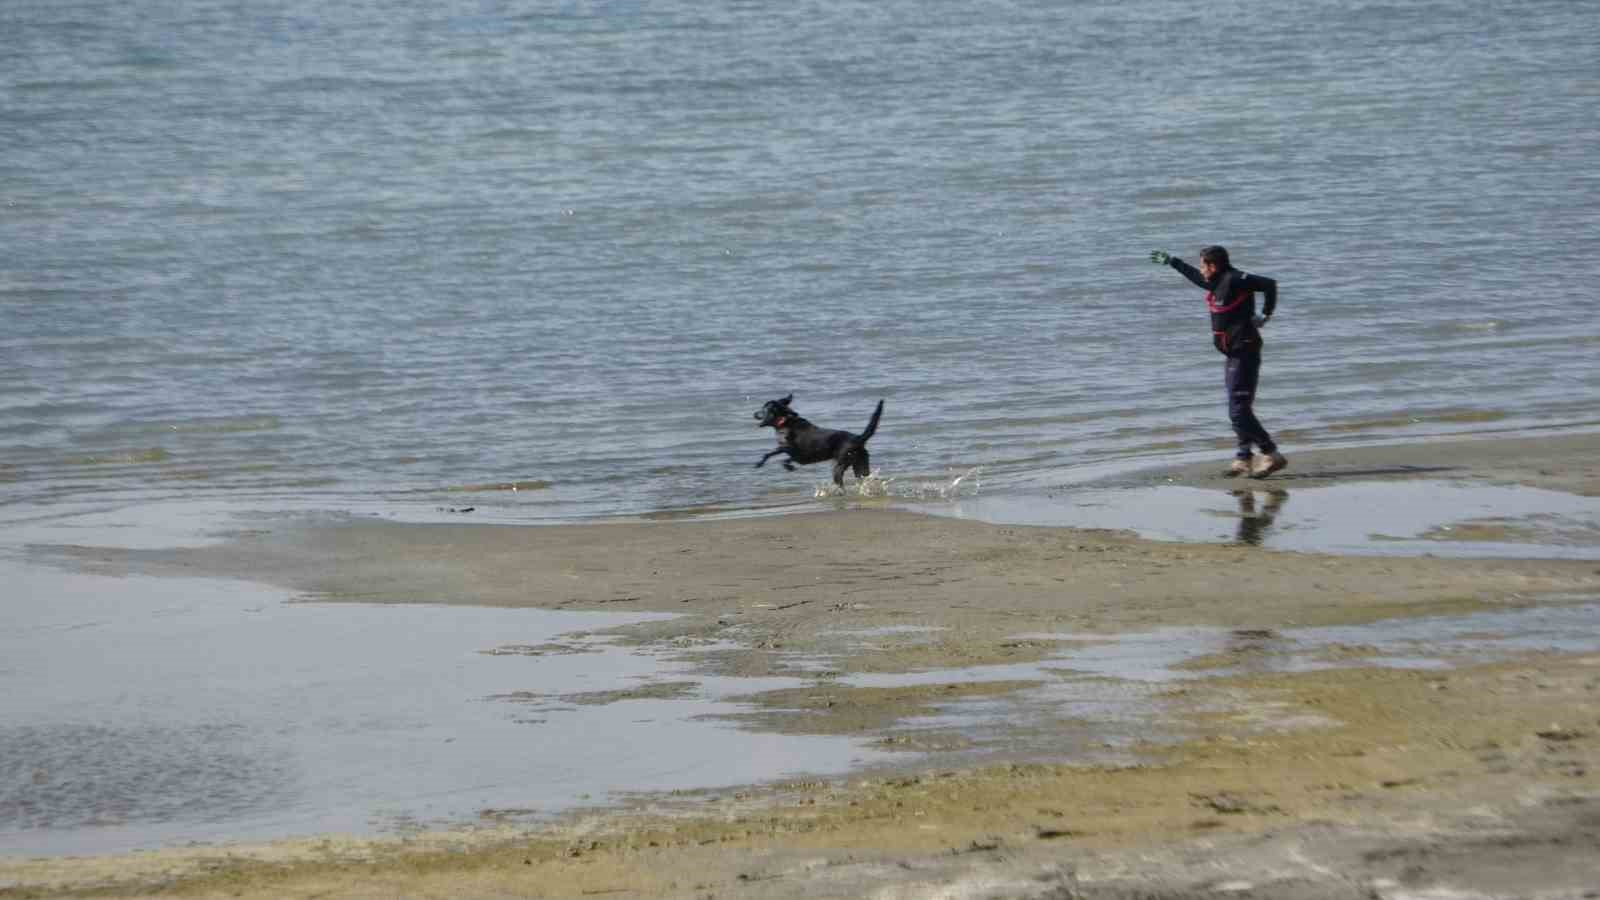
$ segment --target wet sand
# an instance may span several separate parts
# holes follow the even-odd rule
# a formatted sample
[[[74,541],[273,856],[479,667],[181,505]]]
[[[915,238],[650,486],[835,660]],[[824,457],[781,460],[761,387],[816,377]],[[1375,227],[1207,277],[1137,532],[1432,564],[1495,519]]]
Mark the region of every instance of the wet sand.
[[[399,524],[374,520],[283,521],[210,546],[174,550],[38,547],[38,556],[99,572],[244,578],[293,589],[311,600],[677,613],[617,631],[641,647],[682,652],[707,676],[804,675],[808,687],[752,694],[745,726],[786,733],[859,735],[905,751],[905,764],[840,778],[641,798],[628,808],[573,813],[555,826],[526,826],[513,814],[487,814],[482,828],[373,840],[342,837],[68,860],[0,860],[0,897],[89,891],[254,896],[1206,897],[1593,896],[1600,883],[1600,653],[1532,652],[1427,670],[1361,664],[1370,647],[1319,648],[1353,665],[1301,671],[1248,665],[1269,638],[1292,630],[1589,603],[1600,594],[1600,547],[1568,559],[1372,557],[1272,551],[1248,544],[1159,543],[1116,532],[994,524],[911,514],[864,501],[842,510],[778,517],[537,527]],[[1162,717],[1114,746],[1092,747],[1097,722],[1057,714],[978,736],[959,728],[897,728],[956,699],[991,700],[1027,692],[1041,676],[869,685],[868,677],[1051,661],[1067,642],[1178,628],[1211,628],[1239,637],[1195,665],[1223,675],[1162,683],[1151,690]],[[1259,488],[1427,478],[1514,485],[1593,496],[1600,492],[1600,435],[1292,453],[1292,468]],[[1210,464],[1127,475],[1121,483],[1228,489]],[[641,684],[639,695],[671,697],[683,687]],[[1053,743],[1093,753],[1040,754]],[[625,695],[567,699],[607,704]]]

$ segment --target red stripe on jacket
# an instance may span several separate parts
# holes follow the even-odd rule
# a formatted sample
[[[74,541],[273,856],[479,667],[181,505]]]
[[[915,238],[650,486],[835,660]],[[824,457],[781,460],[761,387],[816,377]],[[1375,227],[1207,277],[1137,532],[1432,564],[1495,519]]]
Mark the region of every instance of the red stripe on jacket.
[[[1213,293],[1208,291],[1206,295],[1206,301],[1209,311],[1213,314],[1224,314],[1232,311],[1250,299],[1254,292],[1242,289],[1235,293],[1232,302],[1224,305],[1217,302]]]

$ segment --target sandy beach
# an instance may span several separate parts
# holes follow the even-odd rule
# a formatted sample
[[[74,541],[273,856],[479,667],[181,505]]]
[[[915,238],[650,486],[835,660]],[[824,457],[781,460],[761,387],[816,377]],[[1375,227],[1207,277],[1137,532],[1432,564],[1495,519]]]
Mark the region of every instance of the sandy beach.
[[[574,812],[551,826],[487,814],[481,827],[374,839],[333,835],[259,845],[221,845],[89,858],[0,859],[0,897],[75,895],[517,897],[1425,897],[1600,897],[1600,652],[1455,653],[1445,667],[1388,664],[1376,638],[1406,623],[1528,611],[1583,610],[1600,599],[1600,534],[1537,516],[1438,522],[1454,543],[1558,541],[1566,557],[1285,553],[1249,543],[1152,542],[1125,531],[1009,525],[921,515],[863,501],[807,514],[530,527],[317,519],[268,523],[213,545],[176,550],[37,547],[39,560],[101,574],[228,577],[276,585],[318,602],[415,603],[674,613],[615,632],[629,645],[683,654],[707,676],[802,675],[805,687],[751,693],[732,725],[784,734],[857,735],[905,759],[848,776],[639,798],[623,807]],[[1456,482],[1600,497],[1600,435],[1584,434],[1293,453],[1291,469],[1252,488],[1251,512],[1291,496],[1353,483]],[[1199,677],[1157,682],[1146,698],[1159,717],[1106,742],[1101,722],[1043,707],[1033,720],[992,727],[897,727],[961,699],[1006,700],[1026,711],[1030,690],[1063,675],[1047,666],[1068,647],[1112,645],[1129,634],[1207,635],[1209,650],[1182,663]],[[1111,485],[1237,490],[1208,463],[1120,475]],[[989,666],[1018,676],[895,681],[895,677]],[[641,683],[636,691],[573,702],[673,696],[682,683]],[[1297,639],[1310,634],[1374,634],[1373,641]]]

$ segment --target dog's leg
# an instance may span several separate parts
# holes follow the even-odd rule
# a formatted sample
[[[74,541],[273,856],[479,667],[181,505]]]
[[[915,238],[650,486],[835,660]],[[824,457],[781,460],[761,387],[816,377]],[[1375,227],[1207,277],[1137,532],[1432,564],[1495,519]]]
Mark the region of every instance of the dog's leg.
[[[859,479],[863,479],[869,476],[870,472],[869,455],[863,446],[853,454],[852,465],[855,476]]]
[[[776,455],[790,452],[789,448],[784,447],[780,447],[763,455],[759,461],[755,465],[756,469],[762,467],[768,459]],[[786,459],[785,466],[792,469],[791,465]]]
[[[843,491],[843,476],[848,467],[848,458],[841,458],[835,461],[833,468],[833,480],[838,487]]]

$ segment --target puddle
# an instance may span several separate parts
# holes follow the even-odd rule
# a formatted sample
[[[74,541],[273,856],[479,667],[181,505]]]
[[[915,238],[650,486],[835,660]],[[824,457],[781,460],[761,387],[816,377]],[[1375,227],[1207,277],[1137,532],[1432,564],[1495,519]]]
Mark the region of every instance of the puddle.
[[[1524,487],[1420,480],[1360,483],[1297,490],[1254,485],[1231,492],[1174,485],[1150,487],[1065,489],[1046,496],[994,494],[914,510],[1000,524],[1058,526],[1126,530],[1154,540],[1249,544],[1274,549],[1324,553],[1590,559],[1600,555],[1600,498]]]
[[[734,786],[802,774],[836,774],[880,758],[862,742],[844,738],[779,736],[736,730],[709,717],[735,708],[722,697],[803,683],[795,679],[709,679],[684,674],[688,666],[618,647],[588,632],[661,616],[459,607],[290,603],[287,593],[231,581],[116,578],[33,569],[0,561],[8,594],[0,646],[0,853],[23,855],[105,853],[191,841],[252,840],[322,832],[379,833],[471,823],[487,808],[515,808],[524,819],[611,800],[619,792]],[[640,688],[658,678],[681,683],[664,697]],[[638,698],[591,704],[569,700],[607,692]],[[554,701],[512,702],[518,693]]]
[[[1395,668],[1446,668],[1459,664],[1488,662],[1527,652],[1583,653],[1600,651],[1600,603],[1584,602],[1454,616],[1387,620],[1366,625],[1241,631],[1205,628],[1171,629],[1094,641],[1041,664],[1050,667],[1066,667],[1080,674],[1159,683],[1221,675],[1301,672],[1355,665],[1378,665]],[[1340,648],[1361,648],[1366,655],[1342,659],[1325,655]],[[1234,664],[1195,669],[1194,663],[1208,659],[1234,659]],[[1031,639],[1055,638],[1077,642],[1083,639],[1069,635],[1030,635]]]
[[[1356,664],[1435,669],[1527,651],[1600,651],[1600,604],[1586,603],[1353,627],[1254,632],[1182,628],[1116,636],[1020,635],[1059,642],[1059,653],[1043,662],[893,675],[849,674],[834,681],[852,687],[900,687],[969,682],[1035,681],[1035,688],[944,703],[891,729],[906,740],[886,751],[854,738],[763,733],[726,724],[750,694],[814,685],[830,659],[791,657],[788,678],[707,677],[694,672],[692,658],[732,644],[669,646],[650,652],[618,646],[597,631],[661,616],[444,606],[295,603],[285,591],[225,580],[118,578],[32,568],[14,557],[31,541],[139,548],[207,543],[252,523],[217,506],[13,514],[0,555],[0,582],[8,587],[0,626],[0,855],[101,854],[194,841],[244,841],[323,832],[368,834],[539,817],[648,792],[739,786],[801,775],[833,776],[878,763],[907,764],[923,746],[960,758],[1027,757],[1075,762],[1130,761],[1135,742],[1174,740],[1166,696],[1173,683],[1237,673],[1294,672]],[[1277,549],[1365,553],[1594,557],[1600,536],[1600,500],[1547,491],[1422,481],[1230,493],[1183,487],[1071,490],[1047,497],[973,496],[928,511],[1000,522],[1129,529],[1156,539],[1250,543]],[[833,633],[863,646],[935,641],[937,628],[889,626]],[[931,733],[960,735],[960,743],[915,740]]]
[[[1131,744],[1181,739],[1167,711],[1167,688],[1173,683],[1234,675],[1289,673],[1358,666],[1435,669],[1495,660],[1535,651],[1571,653],[1600,652],[1600,603],[1581,603],[1447,617],[1385,621],[1371,625],[1254,631],[1201,628],[1172,628],[1124,635],[1022,634],[1015,639],[1060,641],[1061,653],[1039,662],[896,674],[861,674],[839,678],[839,683],[860,688],[892,688],[977,682],[1040,681],[1041,685],[1000,696],[943,703],[934,714],[907,720],[897,725],[891,742],[915,746],[940,742],[919,740],[917,736],[936,732],[960,735],[966,746],[957,754],[976,758],[995,755],[1084,762],[1132,762]],[[1277,721],[1266,715],[1265,727],[1306,727],[1317,723],[1306,717]]]
[[[1572,604],[1358,626],[1264,631],[1176,628],[1124,635],[1034,634],[1017,639],[1058,641],[1059,652],[1042,662],[898,674],[842,674],[829,683],[869,689],[1016,680],[1039,682],[1034,688],[934,704],[926,714],[895,724],[882,748],[855,738],[765,733],[728,726],[728,716],[753,709],[733,698],[815,685],[814,677],[702,677],[689,660],[722,644],[672,644],[647,652],[618,645],[596,631],[660,615],[432,606],[295,603],[282,591],[233,581],[118,578],[33,569],[0,561],[0,573],[11,590],[0,647],[0,852],[22,856],[103,853],[197,841],[244,841],[327,832],[373,834],[501,821],[534,821],[580,805],[598,805],[649,792],[740,786],[802,775],[827,776],[884,763],[1034,758],[1083,763],[1132,761],[1134,743],[1178,739],[1167,706],[1171,684],[1230,674],[1288,672],[1357,665],[1439,668],[1531,651],[1600,652],[1600,603],[1577,597]],[[913,626],[846,633],[862,639],[921,636],[927,630]],[[1264,710],[1263,727],[1302,727],[1316,722],[1275,720]]]
[[[1478,613],[1460,617],[1390,621],[1370,626],[1350,626],[1296,629],[1284,634],[1314,650],[1338,646],[1370,646],[1380,653],[1368,661],[1394,667],[1443,668],[1460,659],[1475,663],[1530,652],[1586,653],[1600,651],[1600,604],[1587,603],[1568,606],[1544,606],[1528,609]],[[1307,668],[1323,666],[1302,662],[1290,664]]]

